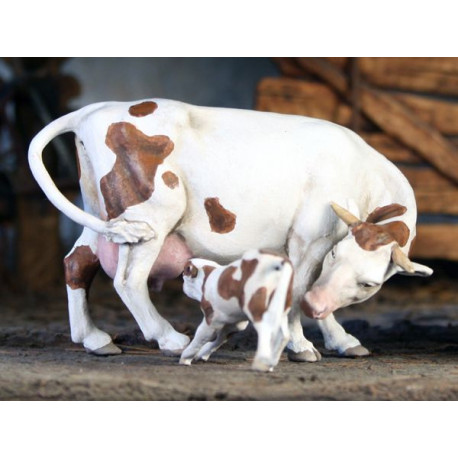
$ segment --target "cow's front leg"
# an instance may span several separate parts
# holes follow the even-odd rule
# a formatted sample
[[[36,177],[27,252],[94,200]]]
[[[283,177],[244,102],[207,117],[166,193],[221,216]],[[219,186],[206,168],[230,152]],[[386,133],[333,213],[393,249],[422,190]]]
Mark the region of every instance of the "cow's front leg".
[[[121,350],[113,344],[110,336],[96,327],[89,314],[87,297],[90,286],[100,264],[96,252],[97,234],[90,230],[85,228],[83,232],[68,255],[64,258],[64,266],[67,289],[70,327],[72,341],[76,343],[82,343],[88,353],[102,356],[120,354]]]
[[[136,320],[146,340],[156,340],[163,353],[170,355],[179,355],[189,342],[189,338],[185,335],[177,332],[157,311],[150,299],[147,281],[152,267],[159,253],[165,237],[159,237],[149,241],[134,245],[120,245],[118,265],[114,281],[115,288],[121,298]]]
[[[286,348],[288,359],[295,362],[315,362],[321,360],[321,356],[314,346],[313,343],[306,339],[303,332],[303,328],[301,322],[301,311],[297,301],[294,302],[288,316],[290,340]]]
[[[348,357],[355,357],[366,356],[370,354],[369,350],[362,346],[359,340],[346,332],[342,326],[337,321],[332,313],[325,318],[325,319],[317,321],[320,329],[323,335],[326,349],[337,351],[340,355]]]

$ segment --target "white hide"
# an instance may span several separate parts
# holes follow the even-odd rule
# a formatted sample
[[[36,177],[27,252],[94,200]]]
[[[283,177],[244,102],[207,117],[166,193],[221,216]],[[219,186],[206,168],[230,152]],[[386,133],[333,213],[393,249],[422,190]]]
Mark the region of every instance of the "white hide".
[[[122,245],[115,281],[116,289],[139,323],[147,338],[158,340],[163,351],[176,353],[186,345],[187,338],[177,333],[155,311],[146,287],[147,278],[166,238],[172,231],[182,236],[193,255],[223,263],[231,262],[251,248],[267,248],[288,253],[295,269],[294,302],[290,317],[291,339],[287,347],[301,360],[316,361],[320,355],[304,336],[300,322],[299,305],[310,288],[325,256],[347,233],[347,228],[331,211],[330,202],[351,203],[351,209],[364,217],[378,206],[395,203],[407,206],[407,211],[400,219],[410,228],[410,238],[405,248],[406,253],[415,234],[416,206],[412,188],[397,168],[350,130],[325,121],[305,117],[243,110],[199,107],[168,100],[154,99],[158,107],[153,113],[143,117],[132,117],[128,108],[141,102],[109,102],[90,105],[55,121],[42,130],[32,141],[29,151],[30,167],[36,179],[48,197],[58,209],[93,233],[92,241],[99,234]],[[154,192],[149,200],[129,208],[115,220],[107,221],[99,182],[112,168],[116,155],[104,144],[108,126],[122,121],[130,123],[147,135],[167,135],[174,143],[174,149],[157,171]],[[68,131],[75,131],[82,174],[81,185],[85,203],[85,212],[76,207],[59,192],[43,165],[42,150],[53,137]],[[223,234],[212,231],[204,205],[206,198],[218,198],[222,206],[236,216],[235,229]],[[345,333],[341,327],[329,324],[324,335],[326,344],[341,353],[360,342],[341,338]],[[174,190],[164,187],[159,177],[168,169],[179,178],[181,185]],[[365,261],[347,259],[356,270],[365,269]],[[335,323],[330,314],[328,323]]]

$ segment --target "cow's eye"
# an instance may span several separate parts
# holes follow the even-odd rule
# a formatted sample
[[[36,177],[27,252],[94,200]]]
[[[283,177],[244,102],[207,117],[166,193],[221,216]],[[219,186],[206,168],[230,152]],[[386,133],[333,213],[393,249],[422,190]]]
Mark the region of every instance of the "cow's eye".
[[[333,249],[331,251],[331,256],[334,260],[336,257],[336,250],[334,246]]]
[[[360,281],[359,286],[367,289],[370,288],[372,288],[376,286],[377,286],[377,284],[373,282],[361,282]]]

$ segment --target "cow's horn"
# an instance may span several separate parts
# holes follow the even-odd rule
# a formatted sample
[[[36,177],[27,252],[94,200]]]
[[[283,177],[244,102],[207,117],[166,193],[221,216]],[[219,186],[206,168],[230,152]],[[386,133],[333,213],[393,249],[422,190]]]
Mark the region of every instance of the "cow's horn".
[[[337,216],[349,226],[359,224],[361,223],[361,220],[347,210],[340,206],[334,202],[331,202],[331,206]]]
[[[399,245],[395,244],[392,250],[392,259],[395,264],[399,266],[405,271],[409,273],[414,273],[415,269],[412,263],[408,257],[401,249]]]

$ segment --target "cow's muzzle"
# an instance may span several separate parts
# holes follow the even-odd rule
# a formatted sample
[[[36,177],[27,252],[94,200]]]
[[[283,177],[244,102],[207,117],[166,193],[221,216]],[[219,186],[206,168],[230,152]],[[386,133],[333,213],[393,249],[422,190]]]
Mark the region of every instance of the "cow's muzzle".
[[[334,309],[333,307],[329,306],[329,302],[321,290],[315,291],[312,290],[306,293],[301,303],[301,307],[306,316],[313,319],[323,319],[327,317]]]

